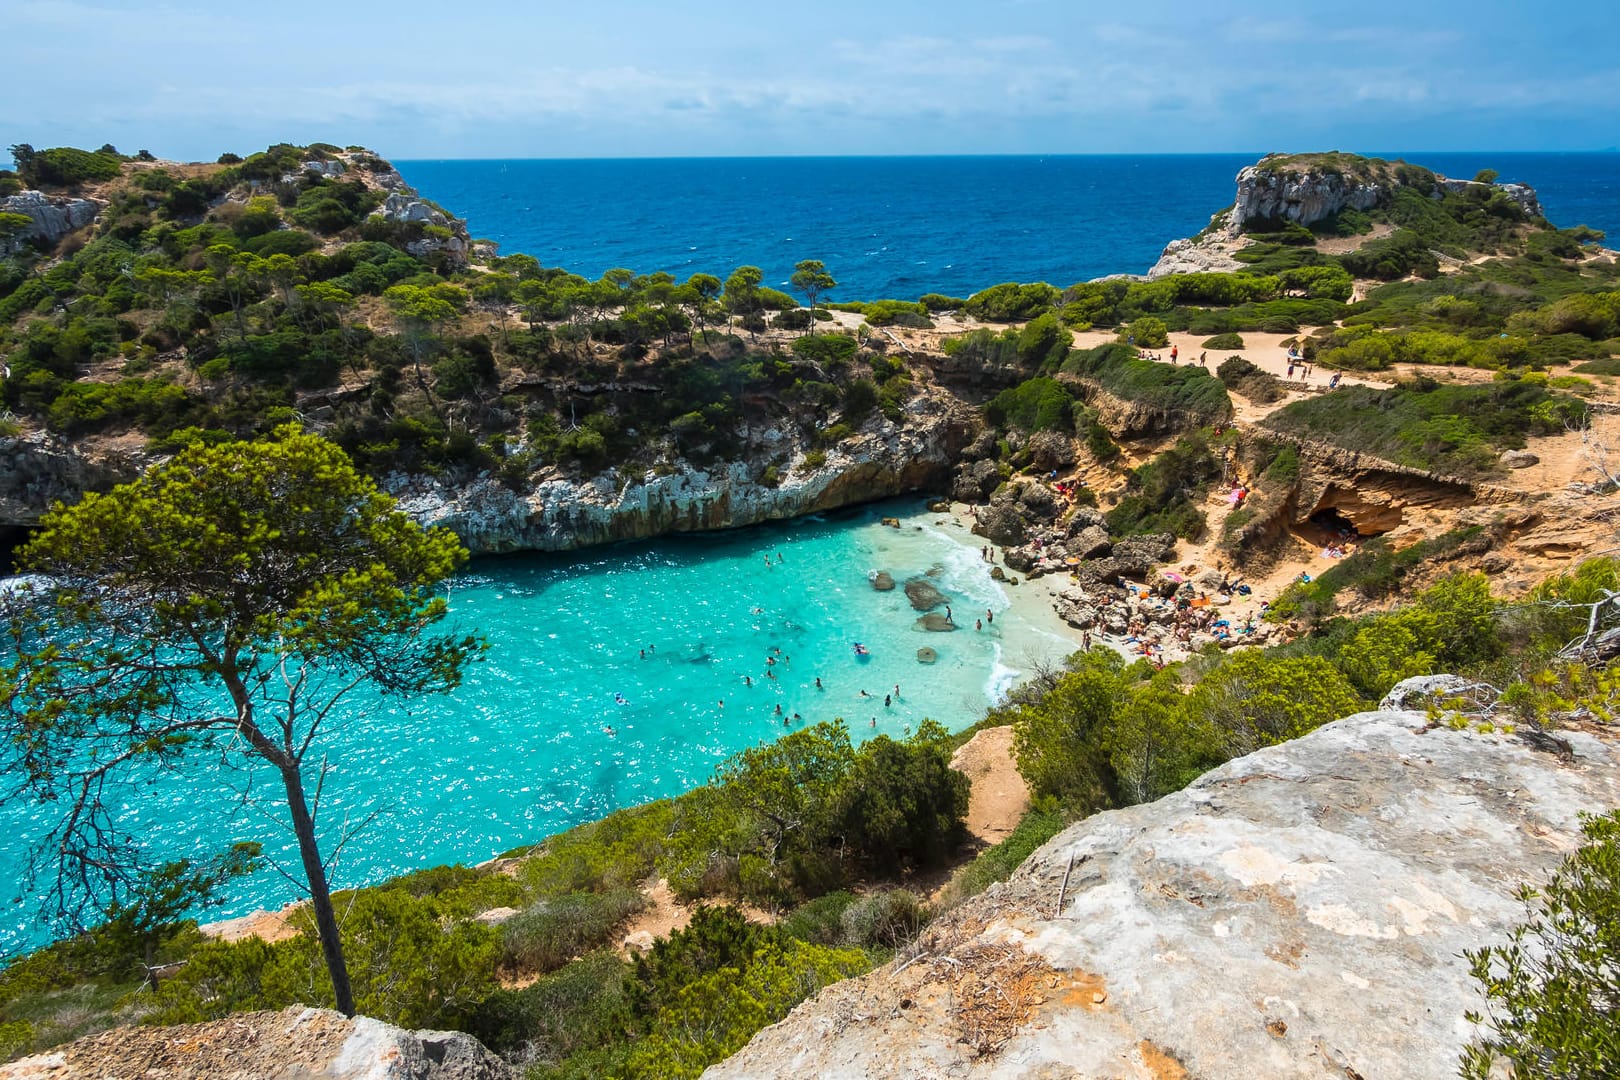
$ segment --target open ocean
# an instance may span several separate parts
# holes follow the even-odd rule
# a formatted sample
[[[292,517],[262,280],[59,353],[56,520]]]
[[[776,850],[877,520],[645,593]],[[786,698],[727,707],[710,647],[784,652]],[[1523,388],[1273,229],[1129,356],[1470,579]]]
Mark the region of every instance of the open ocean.
[[[1169,241],[1196,233],[1233,198],[1236,173],[1260,154],[1156,156],[856,157],[559,160],[397,161],[406,181],[468,222],[473,235],[498,241],[504,254],[523,253],[593,279],[614,266],[647,273],[664,269],[682,279],[698,271],[723,277],[738,265],[760,265],[767,283],[783,287],[797,260],[821,259],[839,283],[833,300],[912,299],[930,291],[962,296],[1002,281],[1045,281],[1061,287],[1110,273],[1145,273]],[[1378,153],[1421,164],[1449,176],[1469,178],[1482,168],[1496,168],[1502,181],[1524,181],[1537,189],[1548,217],[1559,226],[1590,225],[1620,241],[1620,153],[1406,153]]]

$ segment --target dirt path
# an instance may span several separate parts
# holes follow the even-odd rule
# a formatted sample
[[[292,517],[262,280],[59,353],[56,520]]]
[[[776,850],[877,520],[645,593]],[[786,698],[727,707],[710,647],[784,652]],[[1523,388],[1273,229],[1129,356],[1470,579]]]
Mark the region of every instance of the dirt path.
[[[997,844],[1011,834],[1030,806],[1029,789],[1017,771],[1012,749],[1013,729],[1010,725],[982,730],[955,752],[950,763],[951,767],[967,776],[972,785],[966,823],[969,834],[987,846]]]

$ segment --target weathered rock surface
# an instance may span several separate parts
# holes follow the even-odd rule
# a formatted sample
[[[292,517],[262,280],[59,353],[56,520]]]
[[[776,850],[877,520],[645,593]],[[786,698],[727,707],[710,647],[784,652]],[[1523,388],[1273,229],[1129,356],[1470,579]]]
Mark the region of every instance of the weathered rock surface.
[[[1540,464],[1540,457],[1532,452],[1524,450],[1507,450],[1501,454],[1499,460],[1502,465],[1510,469],[1519,469],[1528,468]]]
[[[1246,242],[1233,242],[1226,238],[1214,239],[1206,237],[1202,239],[1185,238],[1172,241],[1166,245],[1157,261],[1146,276],[1150,280],[1176,274],[1215,272],[1228,273],[1243,269],[1245,264],[1233,257],[1232,252],[1246,246]]]
[[[896,584],[892,575],[887,571],[877,571],[870,575],[869,580],[874,590],[881,592],[893,591]]]
[[[459,1032],[406,1031],[364,1016],[349,1019],[332,1010],[293,1007],[277,1012],[244,1013],[214,1022],[170,1027],[121,1028],[86,1037],[53,1051],[0,1066],[0,1080],[106,1080],[158,1077],[171,1080],[514,1080],[517,1074],[473,1037]]]
[[[1112,541],[1106,529],[1096,525],[1086,527],[1066,541],[1065,545],[1071,557],[1085,560],[1107,555],[1112,547]]]
[[[950,618],[943,614],[931,612],[922,616],[916,621],[915,626],[918,629],[931,632],[952,632],[958,629],[957,625]]]
[[[487,475],[462,484],[420,475],[395,474],[380,485],[399,500],[401,507],[425,525],[444,525],[454,530],[475,555],[525,550],[560,551],[675,533],[723,529],[791,518],[937,486],[945,479],[958,451],[974,431],[965,416],[939,399],[922,397],[907,404],[915,412],[903,426],[885,421],[827,451],[824,463],[812,468],[805,462],[806,447],[776,444],[773,453],[791,452],[792,460],[774,487],[758,482],[759,467],[745,460],[702,469],[681,461],[673,472],[630,474],[614,468],[586,480],[543,479],[519,493]]]
[[[90,225],[100,211],[101,204],[86,198],[47,195],[37,190],[26,190],[17,194],[0,198],[0,213],[20,214],[31,219],[32,224],[21,233],[20,240],[42,240],[52,245],[69,233]]]
[[[1282,155],[1269,155],[1255,165],[1245,167],[1237,173],[1234,205],[1211,220],[1211,226],[1196,238],[1172,241],[1146,276],[1151,280],[1171,274],[1239,270],[1243,264],[1232,256],[1247,243],[1244,235],[1286,224],[1309,226],[1348,209],[1366,211],[1388,203],[1405,182],[1396,165],[1371,159],[1343,168],[1341,163],[1308,156],[1288,162]],[[1487,184],[1433,175],[1432,197],[1492,190],[1508,195],[1531,219],[1544,216],[1534,189],[1522,184]]]
[[[919,611],[930,611],[945,604],[946,598],[927,578],[917,577],[905,582],[904,591],[912,607]]]
[[[110,456],[92,460],[64,440],[43,433],[24,437],[0,438],[0,526],[23,527],[35,525],[41,516],[56,501],[75,503],[88,491],[105,491],[136,476],[142,463],[133,458]]]
[[[1519,882],[1541,880],[1578,841],[1578,814],[1620,805],[1620,753],[1613,741],[1571,731],[1574,761],[1532,750],[1516,737],[1429,727],[1420,713],[1375,712],[1340,720],[1304,738],[1233,761],[1159,802],[1095,816],[1068,829],[1035,853],[1011,879],[941,918],[923,935],[916,956],[826,990],[704,1075],[713,1079],[781,1077],[1153,1077],[1449,1078],[1473,1029],[1463,1015],[1483,1003],[1460,952],[1499,941],[1525,914],[1512,893]]]
[[[1237,195],[1227,221],[1227,231],[1233,236],[1249,231],[1249,226],[1271,226],[1282,221],[1308,226],[1346,209],[1369,210],[1389,198],[1394,186],[1393,180],[1353,177],[1340,172],[1309,168],[1268,168],[1265,160],[1258,164],[1243,168],[1237,175]]]

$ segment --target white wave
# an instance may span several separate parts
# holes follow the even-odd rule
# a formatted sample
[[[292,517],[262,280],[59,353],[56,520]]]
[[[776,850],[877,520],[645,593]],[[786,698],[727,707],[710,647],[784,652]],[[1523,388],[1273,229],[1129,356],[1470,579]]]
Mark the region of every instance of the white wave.
[[[29,589],[42,589],[49,584],[50,578],[44,575],[34,574],[23,574],[0,579],[0,595],[5,595]]]
[[[1012,687],[1018,683],[1022,673],[1003,663],[1003,651],[1000,643],[995,641],[992,645],[993,656],[990,671],[987,677],[984,690],[987,701],[992,705],[999,705],[1005,700]]]
[[[948,591],[963,596],[978,606],[999,611],[1005,610],[1011,603],[1002,586],[989,577],[987,566],[979,548],[968,546],[956,537],[943,530],[928,528],[932,535],[950,543],[942,563],[944,568],[939,580]]]

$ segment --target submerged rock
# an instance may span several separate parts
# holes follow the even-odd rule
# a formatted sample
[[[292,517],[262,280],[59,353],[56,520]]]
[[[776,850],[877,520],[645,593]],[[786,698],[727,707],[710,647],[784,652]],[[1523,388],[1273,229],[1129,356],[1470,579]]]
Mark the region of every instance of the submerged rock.
[[[938,657],[937,651],[929,647],[923,647],[918,649],[916,654],[918,662],[927,665],[933,664],[937,661]]]
[[[947,598],[931,583],[923,578],[919,577],[910,579],[904,584],[904,591],[913,608],[919,611],[930,611],[947,603]]]
[[[949,632],[957,630],[958,626],[950,619],[943,615],[936,613],[930,613],[922,616],[917,620],[915,626],[919,629],[932,632]]]

